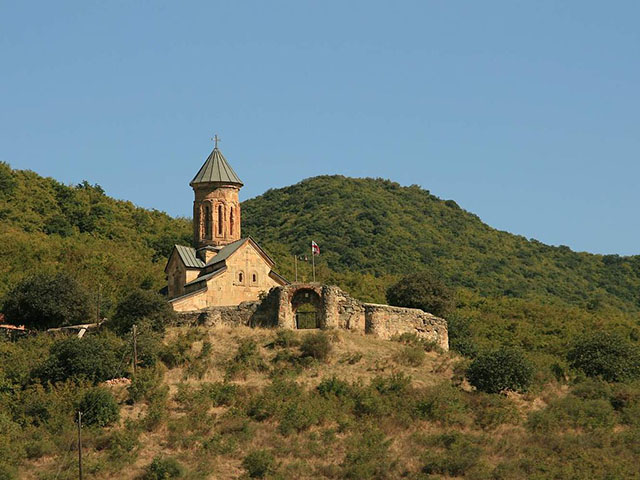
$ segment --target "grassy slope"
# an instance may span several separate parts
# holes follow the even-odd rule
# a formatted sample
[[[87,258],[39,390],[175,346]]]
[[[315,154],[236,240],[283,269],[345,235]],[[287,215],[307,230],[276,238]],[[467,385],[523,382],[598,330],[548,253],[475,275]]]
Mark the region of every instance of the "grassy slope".
[[[274,362],[275,356],[297,355],[297,348],[270,347],[275,335],[272,330],[237,328],[197,329],[173,328],[166,337],[169,344],[186,335],[193,341],[191,362],[164,372],[163,385],[169,388],[168,404],[159,411],[149,400],[123,407],[120,426],[85,431],[85,472],[90,479],[137,479],[155,456],[173,456],[187,468],[187,479],[228,479],[241,477],[245,473],[242,462],[248,453],[265,449],[276,458],[276,471],[271,478],[452,478],[446,474],[430,477],[419,474],[424,465],[476,479],[559,478],[629,478],[640,473],[634,457],[634,443],[639,431],[623,421],[623,415],[605,404],[567,394],[567,386],[551,385],[527,395],[494,396],[471,392],[466,384],[453,388],[462,359],[454,354],[429,352],[420,366],[407,366],[402,359],[407,346],[341,331],[334,334],[333,350],[327,363],[315,362],[298,371],[284,362]],[[222,382],[240,341],[254,339],[267,369],[242,372],[230,381],[240,389],[228,406],[213,406],[207,394],[196,393],[210,382]],[[362,397],[366,408],[355,406],[352,400],[323,399],[314,391],[321,381],[334,376],[354,385],[363,396],[372,380],[400,374],[410,376],[413,382],[396,395],[392,392]],[[250,415],[252,401],[272,387],[275,376],[297,382],[309,396],[297,401],[294,394],[275,398],[302,409],[302,413],[282,414],[260,420]],[[28,462],[22,467],[20,479],[52,478],[60,470],[60,479],[75,479],[76,456],[60,451]],[[126,428],[127,432],[140,430],[137,446],[123,453],[112,440]],[[282,423],[293,418],[294,422],[320,411],[320,417],[299,431],[282,432]],[[212,343],[210,358],[198,359],[204,340]],[[67,443],[73,444],[74,430],[70,414],[63,420],[69,423]],[[127,395],[123,387],[110,387],[123,401]],[[421,402],[431,405],[421,417],[416,411]],[[194,368],[204,361],[207,369]],[[260,401],[269,405],[271,396]],[[199,379],[195,373],[199,371],[205,374]],[[569,400],[574,403],[558,408]]]

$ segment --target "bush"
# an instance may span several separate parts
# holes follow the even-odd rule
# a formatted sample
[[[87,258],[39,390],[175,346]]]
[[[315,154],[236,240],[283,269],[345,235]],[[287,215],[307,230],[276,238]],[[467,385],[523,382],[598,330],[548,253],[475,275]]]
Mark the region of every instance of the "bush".
[[[428,474],[436,473],[456,477],[464,476],[479,463],[482,454],[482,450],[474,439],[460,433],[455,432],[437,435],[431,438],[430,443],[435,446],[445,449],[444,455],[440,455],[430,448],[425,456],[425,464],[422,470],[423,473]]]
[[[239,344],[238,349],[235,355],[230,361],[227,366],[225,374],[225,379],[229,379],[234,378],[239,375],[246,375],[246,371],[263,371],[267,368],[260,354],[257,343],[252,339],[247,338],[241,340]]]
[[[303,357],[310,357],[316,360],[323,361],[327,359],[332,348],[329,337],[325,332],[316,332],[318,333],[306,334],[300,347],[301,353]]]
[[[505,390],[526,391],[532,382],[533,376],[533,367],[519,350],[503,348],[479,355],[470,365],[466,373],[468,381],[479,390],[488,393],[498,393]]]
[[[154,458],[151,464],[146,469],[146,473],[142,476],[143,480],[167,480],[184,477],[184,468],[174,457],[161,457],[159,456]]]
[[[7,295],[3,310],[7,322],[16,325],[24,325],[28,328],[41,330],[68,325],[73,325],[95,321],[90,318],[90,304],[85,290],[71,277],[65,273],[49,274],[42,273],[25,279],[18,283]]]
[[[162,377],[159,371],[153,367],[148,369],[139,369],[137,373],[133,378],[127,389],[128,395],[128,403],[134,403],[147,398],[150,393],[160,385]]]
[[[603,399],[584,399],[570,395],[553,401],[546,409],[531,413],[527,424],[530,430],[535,432],[546,433],[569,428],[581,428],[590,430],[606,428],[610,428],[615,424],[614,410],[610,403]]]
[[[341,398],[348,396],[351,392],[351,388],[348,383],[334,376],[330,378],[323,379],[317,387],[317,390],[320,395],[326,398],[330,397],[332,395],[336,397]]]
[[[107,335],[95,336],[91,335],[83,338],[71,337],[63,338],[55,341],[50,350],[49,356],[42,365],[34,371],[33,376],[44,382],[49,381],[53,383],[68,379],[79,380],[86,380],[96,383],[120,376],[122,364],[122,342],[115,337]]]
[[[113,317],[108,324],[110,328],[119,335],[126,335],[130,333],[134,324],[141,323],[143,320],[149,323],[153,331],[160,332],[164,332],[166,325],[175,320],[176,314],[163,296],[151,291],[138,289],[132,291],[118,303]]]
[[[440,423],[445,426],[456,425],[464,426],[471,423],[471,419],[469,415],[469,406],[462,391],[445,382],[428,388],[424,392],[416,404],[415,409],[416,415],[420,418]]]
[[[391,472],[395,466],[395,462],[391,461],[389,451],[390,440],[386,439],[384,434],[375,427],[351,438],[349,443],[349,447],[342,463],[342,478],[353,479],[384,479],[392,477]]]
[[[417,308],[433,314],[437,316],[444,316],[448,314],[453,306],[453,293],[441,280],[430,273],[426,272],[420,272],[405,277],[388,289],[386,294],[389,304],[402,307]]]
[[[83,424],[90,426],[104,427],[116,423],[119,419],[120,413],[119,405],[109,390],[99,387],[92,389],[85,393],[78,406],[78,410],[83,413],[82,420]]]
[[[580,370],[590,377],[601,377],[608,382],[618,382],[640,378],[640,349],[626,338],[615,334],[601,332],[583,337],[577,340],[566,355],[571,367]]]
[[[247,470],[248,475],[252,478],[263,478],[268,474],[273,472],[275,464],[275,460],[272,454],[266,450],[257,450],[248,454],[244,459],[242,463],[243,467]]]
[[[450,350],[454,351],[464,356],[474,358],[478,353],[476,344],[474,343],[470,325],[472,320],[455,315],[447,317],[448,334]]]
[[[403,350],[398,353],[395,358],[397,362],[403,365],[415,367],[419,367],[423,363],[426,356],[425,352],[423,348],[419,346],[406,346]]]
[[[278,347],[287,348],[299,345],[299,341],[294,331],[287,329],[279,329],[276,334],[273,344]]]

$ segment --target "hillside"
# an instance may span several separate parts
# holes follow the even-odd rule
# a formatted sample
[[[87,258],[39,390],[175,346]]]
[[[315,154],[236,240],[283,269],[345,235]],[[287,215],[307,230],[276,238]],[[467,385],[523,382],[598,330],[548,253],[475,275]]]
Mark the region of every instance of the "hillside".
[[[568,247],[553,247],[489,227],[476,216],[462,209],[452,200],[442,200],[417,186],[403,187],[391,181],[379,179],[357,179],[338,176],[322,176],[305,180],[293,186],[273,190],[243,203],[243,230],[281,255],[281,261],[290,275],[292,259],[284,256],[285,251],[308,255],[308,243],[312,238],[323,248],[321,260],[333,271],[338,273],[357,272],[374,276],[401,275],[417,270],[428,269],[441,273],[452,286],[465,288],[487,296],[499,296],[568,304],[593,310],[607,305],[626,311],[640,310],[640,256],[628,257],[606,256],[572,252]]]
[[[192,234],[190,221],[186,219],[174,219],[162,212],[140,208],[129,202],[115,200],[107,196],[99,186],[84,182],[75,186],[67,186],[51,178],[44,178],[31,171],[12,170],[5,164],[0,162],[0,269],[0,300],[11,286],[26,275],[58,270],[64,270],[72,274],[97,296],[100,284],[103,312],[108,315],[111,306],[122,292],[137,287],[160,289],[165,283],[163,269],[168,255],[174,243],[190,243]]]
[[[303,479],[410,479],[419,480],[457,478],[506,480],[575,478],[584,480],[637,478],[640,472],[637,460],[639,432],[637,426],[638,390],[630,385],[613,385],[586,379],[572,386],[550,384],[526,394],[497,395],[473,391],[460,376],[466,362],[455,354],[432,351],[416,354],[416,346],[340,331],[329,333],[331,350],[326,358],[316,359],[303,355],[306,334],[259,329],[183,327],[169,329],[159,353],[160,362],[139,371],[132,384],[127,381],[101,383],[117,400],[119,415],[103,426],[85,423],[83,430],[83,466],[86,479],[229,479],[236,478]],[[31,384],[9,396],[4,394],[46,358],[51,339],[41,337],[16,344],[0,343],[0,358],[11,362],[0,395],[0,476],[9,479],[77,479],[76,430],[73,418],[78,399],[94,391],[86,382],[62,382],[46,388]],[[96,399],[83,410],[85,422],[106,411]],[[132,375],[127,356],[116,374]]]

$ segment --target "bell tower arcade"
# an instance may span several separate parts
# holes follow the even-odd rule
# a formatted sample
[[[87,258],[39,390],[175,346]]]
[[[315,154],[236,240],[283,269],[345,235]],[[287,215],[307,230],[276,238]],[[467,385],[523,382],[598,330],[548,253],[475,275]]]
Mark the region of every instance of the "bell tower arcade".
[[[220,248],[241,238],[241,210],[239,200],[239,191],[243,184],[229,164],[217,145],[219,140],[216,134],[215,139],[215,145],[213,150],[190,184],[194,191],[193,217],[194,239],[194,246],[198,252],[198,256],[206,263],[205,257],[209,257],[201,249],[217,252]]]

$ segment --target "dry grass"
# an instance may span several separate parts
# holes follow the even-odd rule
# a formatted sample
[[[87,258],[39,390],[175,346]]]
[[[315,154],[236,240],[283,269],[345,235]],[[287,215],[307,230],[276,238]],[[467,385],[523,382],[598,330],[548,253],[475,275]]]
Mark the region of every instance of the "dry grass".
[[[329,478],[322,472],[336,472],[344,459],[353,436],[374,427],[380,429],[391,441],[389,448],[390,456],[402,466],[396,472],[418,472],[421,465],[421,454],[416,449],[416,436],[429,436],[455,429],[464,432],[466,427],[443,427],[435,423],[416,419],[409,422],[398,422],[393,417],[368,419],[345,428],[337,419],[328,419],[303,431],[284,436],[277,431],[277,422],[272,419],[251,423],[249,433],[239,433],[237,444],[222,453],[207,450],[199,439],[189,448],[170,444],[169,423],[180,421],[195,412],[186,412],[176,399],[180,384],[199,386],[207,382],[223,382],[229,362],[234,358],[240,342],[249,339],[256,341],[259,354],[271,371],[248,371],[232,380],[247,396],[260,391],[271,384],[275,368],[272,360],[282,349],[273,347],[274,330],[242,328],[210,328],[198,327],[190,353],[196,357],[207,339],[211,344],[210,364],[201,378],[190,377],[186,365],[164,370],[162,383],[170,388],[166,419],[151,431],[141,430],[136,459],[115,473],[106,452],[87,448],[88,466],[98,465],[85,473],[85,478],[133,480],[140,477],[149,463],[158,455],[173,456],[188,468],[187,478],[229,479],[243,476],[242,460],[249,451],[266,449],[275,453],[282,478],[310,479]],[[368,385],[374,378],[400,373],[410,376],[412,388],[424,389],[454,378],[459,357],[448,353],[427,352],[421,366],[408,366],[397,360],[406,346],[396,342],[382,340],[345,331],[330,332],[332,339],[332,350],[327,362],[312,362],[292,378],[306,391],[313,389],[323,380],[334,376],[351,384]],[[228,418],[229,407],[209,407],[206,413],[214,425],[202,438],[210,439],[234,425]],[[148,403],[140,402],[133,405],[122,405],[120,426],[112,428],[123,428],[126,421],[142,422],[149,410]],[[41,474],[60,464],[60,459],[45,457],[25,467],[21,478],[41,478]],[[514,400],[522,411],[539,405],[540,400],[519,396]],[[187,327],[169,329],[164,343],[171,343],[188,331]],[[514,435],[515,425],[494,430],[496,440]],[[123,387],[117,386],[117,396],[121,401],[127,397]],[[498,456],[489,458],[491,463],[498,463]],[[299,338],[310,333],[295,332]],[[235,441],[233,431],[228,437]],[[71,459],[67,465],[74,467]],[[63,478],[74,478],[69,474]]]

